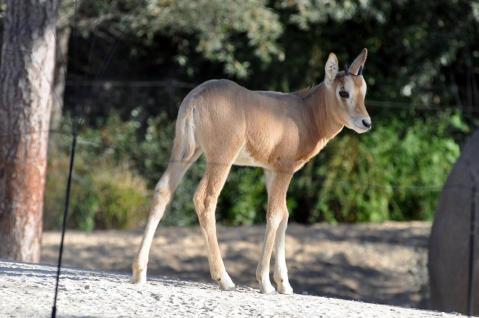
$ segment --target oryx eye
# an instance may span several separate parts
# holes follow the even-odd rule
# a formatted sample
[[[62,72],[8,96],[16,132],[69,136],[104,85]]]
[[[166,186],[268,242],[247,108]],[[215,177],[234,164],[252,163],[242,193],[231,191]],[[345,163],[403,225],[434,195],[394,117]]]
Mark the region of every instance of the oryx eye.
[[[349,98],[349,93],[346,91],[343,90],[339,91],[339,93],[340,97],[345,98]]]

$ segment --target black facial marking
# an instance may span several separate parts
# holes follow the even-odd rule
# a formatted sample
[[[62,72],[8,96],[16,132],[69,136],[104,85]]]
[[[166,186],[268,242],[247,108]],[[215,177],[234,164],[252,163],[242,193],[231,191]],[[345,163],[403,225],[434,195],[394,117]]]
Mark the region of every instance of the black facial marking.
[[[349,98],[349,94],[348,92],[344,90],[340,90],[339,93],[340,97],[343,98]]]

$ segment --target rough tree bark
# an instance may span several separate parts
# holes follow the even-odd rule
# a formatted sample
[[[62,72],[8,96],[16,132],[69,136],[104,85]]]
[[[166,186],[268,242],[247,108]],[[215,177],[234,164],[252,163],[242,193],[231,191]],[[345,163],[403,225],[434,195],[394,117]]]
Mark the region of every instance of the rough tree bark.
[[[22,261],[35,262],[39,260],[42,228],[42,213],[47,160],[47,147],[51,105],[51,84],[54,76],[56,19],[59,0],[6,0],[6,11],[4,23],[3,44],[1,55],[0,76],[0,258],[8,258]]]

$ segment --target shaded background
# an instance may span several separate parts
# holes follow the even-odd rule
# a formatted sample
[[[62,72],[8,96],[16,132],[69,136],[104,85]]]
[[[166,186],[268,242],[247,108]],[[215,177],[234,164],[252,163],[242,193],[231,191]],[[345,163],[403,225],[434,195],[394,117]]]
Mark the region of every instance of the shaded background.
[[[289,278],[295,293],[347,299],[417,308],[429,308],[429,290],[426,264],[427,260],[427,247],[430,225],[425,222],[388,222],[381,224],[342,224],[334,226],[329,224],[316,224],[309,226],[289,223],[286,241],[286,254]],[[148,266],[149,279],[156,279],[160,276],[188,281],[212,283],[202,233],[199,227],[171,227],[160,227],[152,245]],[[67,234],[63,261],[66,267],[119,272],[130,274],[131,262],[141,241],[143,231],[119,230],[96,231],[92,233],[70,230]],[[260,253],[260,247],[264,237],[264,225],[248,225],[232,227],[218,225],[217,231],[226,268],[237,286],[258,288],[255,272]],[[59,232],[45,232],[43,238],[42,262],[55,265],[58,255]]]
[[[367,1],[335,1],[293,0],[285,1],[156,0],[78,1],[78,14],[74,15],[74,1],[64,0],[58,21],[56,93],[57,101],[54,125],[58,132],[51,134],[44,225],[46,229],[57,229],[60,222],[68,160],[69,130],[71,113],[84,116],[74,182],[70,227],[84,230],[140,227],[145,220],[151,192],[168,161],[177,110],[181,100],[191,88],[210,78],[230,78],[251,89],[293,91],[322,82],[325,59],[330,51],[336,52],[341,63],[351,62],[364,46],[370,50],[364,73],[368,85],[367,106],[375,125],[370,133],[359,136],[349,131],[343,132],[315,159],[298,172],[290,188],[288,202],[292,221],[301,223],[328,222],[381,222],[387,220],[432,220],[438,195],[463,141],[478,124],[479,92],[476,78],[479,61],[479,1]],[[234,168],[220,199],[216,218],[225,225],[263,223],[266,198],[261,169]],[[190,225],[196,223],[192,200],[193,192],[204,168],[201,160],[189,172],[175,195],[165,222],[174,225]]]

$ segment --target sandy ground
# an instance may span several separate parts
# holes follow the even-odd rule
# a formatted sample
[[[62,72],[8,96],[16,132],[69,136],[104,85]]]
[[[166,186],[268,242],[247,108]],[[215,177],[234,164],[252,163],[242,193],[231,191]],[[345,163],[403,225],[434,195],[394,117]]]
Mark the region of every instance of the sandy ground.
[[[453,317],[450,315],[436,312],[424,311],[313,296],[297,295],[264,295],[251,288],[239,288],[234,291],[221,291],[211,284],[181,281],[155,276],[148,284],[140,286],[129,283],[129,276],[118,274],[80,270],[64,269],[61,282],[57,307],[58,317],[229,317],[348,317],[372,318],[407,317],[413,318],[426,317]],[[51,311],[56,269],[51,266],[0,262],[0,317],[48,317]]]
[[[288,227],[287,236],[287,261],[291,283],[296,293],[315,295],[418,308],[427,308],[428,293],[426,264],[427,242],[431,224],[418,222],[408,223],[388,223],[380,225],[323,225],[305,226],[293,224]],[[151,252],[148,275],[165,275],[171,278],[194,282],[211,282],[208,267],[204,242],[199,228],[159,227]],[[131,262],[141,240],[142,231],[104,231],[89,233],[67,231],[64,264],[69,267],[95,270],[121,272],[129,275]],[[254,278],[261,243],[264,233],[264,226],[245,226],[241,227],[218,227],[218,235],[227,270],[236,284],[244,287],[259,288]],[[43,263],[55,265],[58,251],[59,233],[45,233],[43,241]]]

